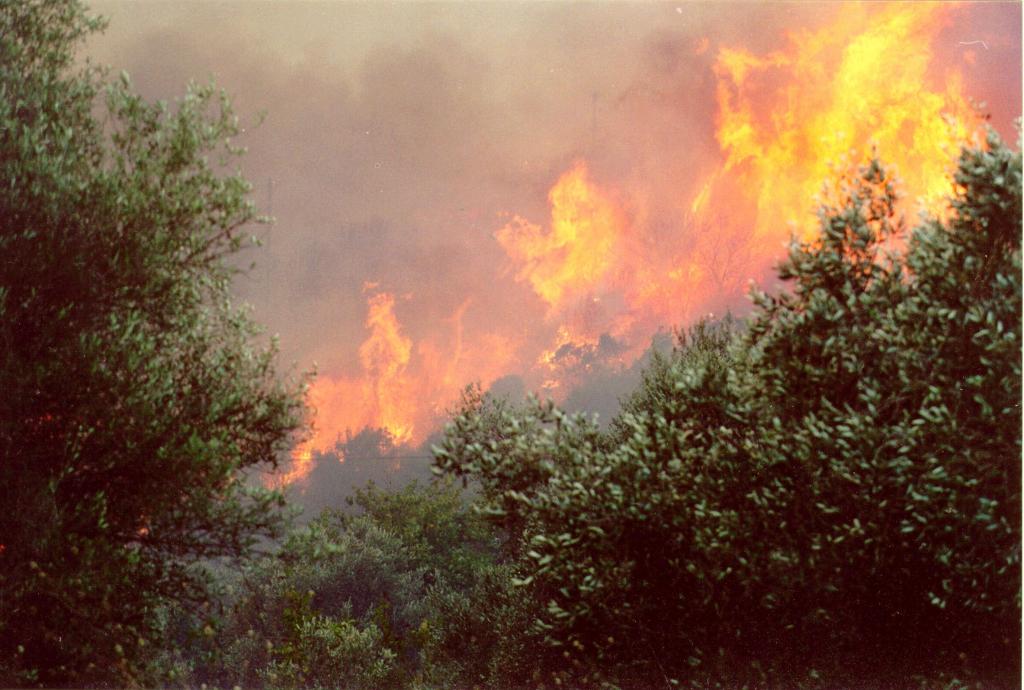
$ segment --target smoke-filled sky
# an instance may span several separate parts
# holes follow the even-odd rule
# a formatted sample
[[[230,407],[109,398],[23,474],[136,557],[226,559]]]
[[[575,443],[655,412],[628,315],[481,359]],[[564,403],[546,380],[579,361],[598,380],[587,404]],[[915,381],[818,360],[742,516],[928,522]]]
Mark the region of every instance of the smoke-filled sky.
[[[968,100],[980,101],[1003,137],[1016,140],[1013,121],[1021,112],[1021,4],[1012,2],[955,6],[752,3],[318,3],[248,2],[96,4],[111,26],[87,47],[94,60],[128,71],[145,96],[173,100],[190,80],[213,80],[231,94],[243,122],[262,125],[247,128],[245,169],[259,207],[278,219],[238,289],[270,332],[279,334],[285,362],[318,366],[320,383],[313,390],[325,441],[346,428],[387,427],[401,440],[423,440],[466,382],[541,389],[563,399],[598,375],[628,369],[657,332],[727,308],[742,312],[748,279],[766,283],[784,242],[811,211],[829,160],[876,145],[908,180],[908,197],[935,195],[938,165],[926,152],[957,140],[940,115],[971,119]]]

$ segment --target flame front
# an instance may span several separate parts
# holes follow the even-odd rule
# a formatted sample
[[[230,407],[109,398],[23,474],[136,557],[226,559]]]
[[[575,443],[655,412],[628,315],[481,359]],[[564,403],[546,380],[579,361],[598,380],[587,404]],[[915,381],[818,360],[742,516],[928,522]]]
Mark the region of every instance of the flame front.
[[[368,387],[365,398],[364,412],[377,426],[385,428],[389,431],[396,443],[407,443],[412,437],[415,426],[415,401],[411,398],[412,390],[411,383],[406,373],[412,349],[411,340],[403,335],[394,313],[394,297],[386,292],[370,296],[368,303],[369,312],[365,324],[371,334],[359,349],[360,360],[365,374],[364,385]]]
[[[706,169],[703,179],[678,181],[696,192],[675,202],[674,233],[666,235],[630,216],[630,198],[609,184],[595,185],[585,164],[579,162],[557,180],[550,194],[551,224],[548,232],[518,217],[495,234],[521,281],[527,281],[561,323],[550,346],[540,356],[537,363],[550,369],[556,352],[592,346],[600,332],[627,341],[625,363],[629,363],[656,328],[690,321],[715,310],[737,306],[749,280],[768,275],[792,233],[807,241],[817,229],[813,213],[824,182],[877,154],[896,171],[906,193],[903,212],[925,210],[939,215],[952,188],[951,171],[960,147],[979,131],[982,121],[964,94],[962,76],[956,66],[943,67],[933,59],[930,47],[950,19],[947,5],[901,3],[887,6],[842,5],[831,25],[817,31],[798,31],[788,35],[785,49],[761,56],[737,47],[720,47],[712,69],[716,82],[716,137],[722,158]],[[543,388],[555,391],[560,383],[549,377]],[[708,51],[709,41],[700,40],[697,53]],[[593,304],[615,305],[610,313]]]
[[[892,5],[842,5],[827,27],[788,33],[783,49],[761,54],[705,38],[697,42],[694,55],[707,54],[717,110],[714,124],[716,156],[680,150],[677,155],[697,157],[672,179],[644,188],[643,177],[579,160],[555,179],[548,194],[549,215],[545,226],[513,213],[493,237],[506,255],[509,280],[495,279],[488,289],[513,290],[512,279],[533,292],[535,323],[512,318],[491,330],[464,328],[477,304],[470,293],[448,319],[438,320],[427,336],[409,335],[398,320],[394,295],[368,287],[365,341],[359,349],[360,372],[319,376],[308,397],[317,414],[314,437],[296,452],[288,483],[308,474],[312,449],[328,450],[345,431],[384,427],[399,443],[418,444],[436,427],[464,384],[477,381],[485,387],[504,374],[517,373],[529,387],[559,397],[595,367],[626,368],[646,349],[654,332],[729,308],[743,310],[748,282],[769,276],[793,233],[808,241],[815,231],[814,209],[824,181],[866,160],[873,150],[896,171],[906,196],[903,210],[942,213],[955,155],[979,130],[983,119],[971,108],[959,66],[935,59],[932,48],[956,8],[945,5],[900,3]]]
[[[463,303],[447,321],[449,329],[434,339],[415,342],[405,333],[395,313],[396,300],[393,294],[377,290],[377,283],[366,283],[367,313],[364,325],[369,333],[359,349],[360,374],[356,376],[318,375],[309,388],[307,401],[315,416],[312,436],[291,453],[291,465],[287,472],[265,478],[267,486],[283,486],[304,481],[312,470],[314,451],[329,451],[346,435],[367,428],[385,430],[395,445],[416,445],[438,426],[447,410],[466,383],[475,381],[488,385],[515,364],[515,340],[499,335],[485,334],[471,344],[463,342],[463,316],[470,302]]]

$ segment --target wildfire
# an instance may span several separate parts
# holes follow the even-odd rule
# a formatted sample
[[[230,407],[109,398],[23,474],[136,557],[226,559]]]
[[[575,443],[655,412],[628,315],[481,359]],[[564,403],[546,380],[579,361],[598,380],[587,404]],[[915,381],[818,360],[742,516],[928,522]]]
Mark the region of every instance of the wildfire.
[[[356,376],[319,375],[310,386],[307,399],[315,417],[312,437],[292,451],[289,471],[265,479],[269,486],[282,486],[304,481],[312,470],[314,451],[329,451],[344,435],[366,428],[386,430],[395,446],[420,444],[442,419],[447,407],[455,400],[463,386],[474,381],[487,386],[515,363],[514,339],[485,333],[468,345],[463,339],[463,316],[471,304],[465,301],[447,321],[451,331],[445,337],[416,343],[405,333],[395,313],[396,300],[393,294],[378,290],[377,283],[365,283],[364,290],[367,294],[367,314],[364,324],[369,334],[359,348],[360,374]]]
[[[495,234],[522,281],[528,282],[560,324],[552,345],[541,354],[537,364],[550,370],[556,353],[590,348],[602,332],[629,342],[625,364],[641,350],[634,347],[659,326],[678,324],[737,302],[749,281],[769,271],[793,230],[806,241],[817,231],[813,211],[824,181],[864,161],[873,148],[897,173],[907,194],[903,212],[921,209],[940,215],[950,188],[954,157],[982,122],[967,100],[958,68],[937,65],[929,48],[949,19],[949,6],[902,3],[890,6],[843,5],[833,23],[821,30],[791,32],[784,49],[760,56],[742,48],[720,47],[713,66],[717,104],[716,135],[722,157],[701,180],[689,181],[692,198],[677,203],[676,232],[665,237],[629,215],[630,200],[609,185],[595,186],[585,163],[577,163],[557,180],[550,193],[551,223],[549,231],[518,217]],[[543,387],[552,392],[560,383],[549,376]],[[700,40],[698,54],[709,50],[709,40]],[[614,308],[594,309],[597,302]]]
[[[369,312],[365,324],[372,334],[359,349],[361,363],[366,376],[365,383],[369,389],[367,398],[370,404],[365,411],[379,426],[388,429],[397,444],[404,443],[411,439],[415,427],[411,383],[406,374],[412,348],[412,341],[403,335],[394,313],[394,297],[386,292],[370,296],[368,304]]]
[[[474,303],[469,297],[428,337],[410,337],[395,315],[395,296],[367,285],[367,338],[358,351],[361,370],[353,375],[319,376],[308,394],[317,416],[313,439],[296,451],[286,483],[299,480],[309,472],[313,449],[329,449],[341,433],[366,427],[387,429],[398,443],[418,444],[433,430],[465,384],[476,381],[485,386],[506,373],[519,373],[528,385],[559,397],[596,367],[626,367],[639,356],[659,329],[687,323],[702,315],[740,306],[749,281],[768,274],[794,230],[804,241],[813,238],[815,201],[825,180],[864,161],[873,148],[903,182],[905,213],[920,209],[942,214],[955,154],[980,128],[981,118],[970,105],[959,67],[935,60],[931,48],[955,9],[945,5],[900,3],[893,5],[843,5],[826,28],[790,32],[783,48],[765,55],[700,39],[695,54],[715,55],[711,71],[717,108],[715,125],[718,159],[693,161],[694,175],[659,186],[676,190],[658,219],[648,216],[644,190],[626,190],[610,175],[580,159],[556,179],[548,193],[550,215],[546,227],[516,215],[493,235],[506,254],[514,281],[530,286],[544,312],[543,324],[509,323],[502,332],[467,331],[464,319]],[[525,339],[523,331],[546,333],[546,345]]]

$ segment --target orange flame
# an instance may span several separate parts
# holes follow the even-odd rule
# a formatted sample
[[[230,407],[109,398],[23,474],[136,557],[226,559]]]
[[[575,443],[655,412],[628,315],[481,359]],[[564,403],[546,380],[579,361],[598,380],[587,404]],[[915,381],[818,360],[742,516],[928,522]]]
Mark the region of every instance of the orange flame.
[[[293,450],[289,470],[265,479],[267,486],[282,486],[305,481],[312,470],[314,451],[324,452],[332,449],[345,434],[367,428],[386,430],[396,445],[421,443],[438,424],[466,382],[477,381],[486,387],[514,364],[516,347],[512,338],[485,333],[467,345],[463,339],[463,316],[471,304],[465,301],[447,321],[451,328],[450,337],[416,342],[404,333],[395,313],[396,298],[388,292],[374,292],[377,284],[367,283],[363,288],[368,293],[365,326],[369,333],[359,349],[361,374],[357,376],[319,375],[310,386],[307,400],[315,415],[312,437]]]
[[[691,204],[696,213],[740,198],[753,205],[753,240],[786,240],[789,222],[796,225],[801,239],[808,240],[815,230],[813,202],[824,180],[834,176],[833,166],[844,168],[863,161],[866,150],[874,145],[882,158],[894,168],[909,193],[905,211],[911,211],[914,202],[927,211],[942,213],[944,199],[951,191],[951,166],[960,147],[980,125],[980,118],[964,97],[962,76],[954,66],[937,77],[929,46],[949,19],[950,6],[930,3],[900,3],[882,8],[843,4],[836,21],[818,32],[801,31],[789,35],[787,49],[759,57],[739,48],[721,48],[714,69],[717,80],[717,140],[726,159],[709,177]]]
[[[387,293],[380,293],[369,297],[369,313],[365,323],[372,333],[359,349],[360,361],[368,377],[370,406],[366,411],[378,426],[388,429],[397,444],[408,442],[412,437],[415,426],[414,417],[414,402],[411,397],[412,389],[405,371],[409,363],[412,346],[411,340],[403,335],[394,313],[394,297]]]
[[[528,282],[561,323],[551,347],[540,355],[538,365],[550,368],[554,354],[569,345],[588,347],[602,331],[629,341],[626,364],[657,326],[682,323],[736,301],[748,283],[773,265],[794,228],[804,241],[816,232],[815,203],[824,182],[865,159],[872,146],[900,177],[906,194],[904,213],[917,207],[940,215],[951,188],[951,173],[958,150],[979,130],[982,120],[964,96],[963,80],[956,66],[943,69],[931,56],[931,45],[949,20],[949,6],[901,3],[889,6],[842,6],[834,22],[821,30],[792,32],[785,49],[759,56],[741,48],[720,48],[713,68],[718,109],[716,135],[723,159],[691,187],[693,196],[677,205],[676,233],[659,234],[626,211],[633,201],[614,189],[593,184],[587,166],[580,161],[558,179],[550,192],[551,224],[549,232],[518,217],[495,234],[516,269],[516,280]],[[594,318],[596,302],[616,305],[613,313]],[[544,389],[555,390],[560,382],[549,377]],[[708,51],[708,42],[701,40],[697,52]]]
[[[626,225],[624,215],[608,195],[590,182],[585,162],[577,162],[571,169],[562,175],[552,188],[548,196],[551,206],[551,227],[549,233],[517,216],[494,235],[512,259],[522,265],[516,276],[516,280],[527,281],[552,310],[558,310],[574,299],[578,299],[594,291],[614,264],[620,238]]]

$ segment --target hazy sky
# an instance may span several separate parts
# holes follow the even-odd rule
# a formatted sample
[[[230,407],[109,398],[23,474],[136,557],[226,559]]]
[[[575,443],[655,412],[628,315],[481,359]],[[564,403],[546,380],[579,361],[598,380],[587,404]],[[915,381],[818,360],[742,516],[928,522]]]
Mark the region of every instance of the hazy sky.
[[[244,123],[265,111],[267,119],[243,138],[250,151],[244,163],[258,205],[278,218],[264,250],[252,255],[260,267],[239,283],[239,292],[255,306],[257,317],[280,336],[285,359],[305,368],[315,360],[326,375],[351,375],[359,371],[368,296],[374,289],[395,295],[394,312],[404,335],[417,344],[439,329],[457,330],[461,342],[482,342],[485,334],[500,333],[515,350],[506,365],[510,374],[526,371],[539,350],[554,341],[558,324],[527,282],[520,280],[494,235],[514,214],[543,225],[549,217],[547,190],[576,161],[585,159],[594,182],[628,197],[628,206],[644,218],[648,242],[676,231],[677,206],[695,197],[701,180],[717,163],[715,61],[721,47],[740,47],[758,56],[780,50],[838,20],[839,3],[318,3],[249,1],[96,3],[95,8],[111,20],[106,33],[90,42],[87,52],[98,61],[129,72],[145,96],[169,99],[181,94],[188,79],[213,79],[231,94]],[[936,65],[958,64],[969,96],[988,103],[996,127],[1015,139],[1011,123],[1021,112],[1021,4],[991,2],[954,11],[932,42]]]

